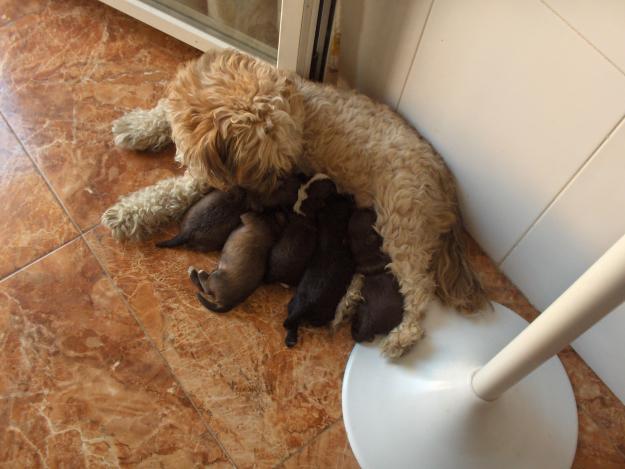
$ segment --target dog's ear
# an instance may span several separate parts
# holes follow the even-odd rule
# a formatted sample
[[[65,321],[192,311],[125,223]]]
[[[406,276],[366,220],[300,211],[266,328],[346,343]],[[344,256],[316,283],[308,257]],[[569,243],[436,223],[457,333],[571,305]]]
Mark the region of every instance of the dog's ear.
[[[200,175],[212,186],[219,189],[228,191],[234,185],[232,175],[227,165],[228,161],[228,149],[226,143],[216,128],[207,128],[203,126],[192,132],[185,133],[185,141],[177,144],[184,148],[182,155],[182,163],[188,167],[192,174]]]

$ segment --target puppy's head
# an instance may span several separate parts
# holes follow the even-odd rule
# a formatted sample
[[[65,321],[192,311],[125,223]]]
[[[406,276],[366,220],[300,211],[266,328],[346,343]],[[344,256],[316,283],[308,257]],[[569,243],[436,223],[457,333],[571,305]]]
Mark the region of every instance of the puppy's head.
[[[332,196],[337,194],[337,188],[333,181],[327,176],[323,174],[318,174],[311,178],[308,182],[300,187],[298,193],[298,198],[293,207],[294,212],[306,216],[312,216],[325,205],[327,199]]]
[[[268,193],[274,190],[280,178],[292,171],[302,148],[303,103],[289,74],[250,56],[231,50],[208,53],[182,67],[169,87],[168,108],[173,138],[182,162],[196,178],[204,180],[214,187],[225,190],[237,185],[259,193]]]
[[[260,194],[259,202],[260,202],[262,206],[270,208],[281,207],[286,207],[291,208],[297,200],[299,189],[303,181],[298,175],[290,175],[279,181],[274,191],[268,194]],[[255,193],[250,196],[254,197]]]

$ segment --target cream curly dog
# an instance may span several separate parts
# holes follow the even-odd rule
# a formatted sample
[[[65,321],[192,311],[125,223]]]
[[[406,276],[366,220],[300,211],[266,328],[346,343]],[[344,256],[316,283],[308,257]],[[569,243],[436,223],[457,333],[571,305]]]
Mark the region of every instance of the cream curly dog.
[[[383,248],[392,260],[390,267],[400,284],[405,306],[403,321],[383,340],[383,353],[389,357],[400,357],[423,335],[419,318],[435,295],[445,304],[466,312],[478,310],[488,303],[479,281],[467,263],[454,179],[442,160],[422,137],[392,110],[362,95],[311,82],[238,52],[227,50],[207,53],[181,67],[165,98],[152,110],[131,112],[113,123],[114,143],[125,148],[140,150],[159,148],[172,139],[178,149],[176,159],[187,167],[186,176],[166,180],[123,198],[103,214],[103,220],[117,239],[142,238],[163,224],[180,217],[187,207],[211,187],[227,189],[236,185],[263,195],[275,188],[280,178],[297,168],[308,174],[323,173],[330,176],[340,190],[354,195],[359,207],[374,207],[377,214],[376,228],[384,239]]]

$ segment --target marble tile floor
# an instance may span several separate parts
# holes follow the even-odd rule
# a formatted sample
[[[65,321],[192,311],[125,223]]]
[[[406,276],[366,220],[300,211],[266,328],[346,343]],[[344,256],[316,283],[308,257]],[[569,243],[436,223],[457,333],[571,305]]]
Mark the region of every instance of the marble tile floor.
[[[126,111],[155,104],[178,65],[199,52],[94,0],[0,0],[0,356],[0,467],[215,467],[357,468],[343,429],[340,400],[341,375],[353,344],[345,327],[334,336],[323,330],[307,330],[299,348],[285,349],[281,324],[290,293],[278,286],[263,286],[244,304],[227,316],[206,314],[196,303],[185,272],[190,263],[209,267],[217,262],[217,256],[155,249],[152,242],[119,245],[99,223],[100,213],[121,195],[177,173],[172,148],[155,155],[129,153],[111,145],[110,122]],[[580,417],[580,437],[574,468],[625,468],[625,407],[570,348],[560,354],[574,386]],[[491,297],[530,320],[538,313],[475,244],[470,245],[472,261],[487,285]]]

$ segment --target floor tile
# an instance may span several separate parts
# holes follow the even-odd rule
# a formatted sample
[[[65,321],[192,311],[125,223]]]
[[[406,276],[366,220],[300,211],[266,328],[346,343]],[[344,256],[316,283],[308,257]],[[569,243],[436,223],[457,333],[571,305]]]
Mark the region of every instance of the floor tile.
[[[189,264],[210,269],[217,263],[217,256],[174,250],[159,250],[150,243],[121,245],[112,240],[105,228],[99,228],[87,235],[87,240],[121,289],[185,388],[205,414],[206,419],[236,463],[241,466],[276,464],[340,418],[341,379],[348,354],[353,344],[345,327],[334,337],[325,329],[304,329],[299,345],[293,349],[285,348],[282,324],[291,292],[278,286],[262,286],[243,304],[227,315],[210,314],[197,304],[193,288],[186,274]]]
[[[620,401],[589,367],[574,350],[569,347],[560,356],[567,371],[575,392],[578,407],[588,415],[609,438],[625,457],[625,407]]]
[[[55,466],[70,467],[128,465],[142,467],[198,467],[212,464],[227,465],[226,458],[157,352],[146,338],[83,241],[77,240],[0,283],[0,302],[9,306],[0,310],[0,352],[3,358],[0,362],[0,465],[27,467]]]
[[[117,244],[102,226],[86,234],[86,240],[142,323],[137,325],[117,291],[82,240],[74,241],[0,283],[0,303],[10,305],[0,316],[0,465],[36,467],[46,465],[71,467],[116,465],[154,467],[228,466],[228,459],[211,435],[216,435],[238,467],[271,467],[283,461],[285,467],[357,467],[343,428],[340,404],[341,379],[352,341],[345,327],[334,337],[325,330],[304,330],[300,344],[293,350],[285,349],[281,324],[291,292],[274,285],[261,288],[236,310],[226,315],[210,314],[198,305],[185,271],[190,264],[209,269],[215,266],[219,255],[155,249],[152,241],[139,244]],[[110,125],[114,118],[135,107],[146,107],[156,102],[177,66],[198,52],[93,0],[0,0],[0,108],[83,230],[97,223],[102,211],[121,195],[177,172],[170,149],[159,155],[132,154],[112,147]],[[570,348],[560,355],[572,380],[580,409],[580,436],[575,468],[623,467],[623,407]],[[474,243],[470,254],[492,298],[531,320],[539,314]],[[27,175],[39,176],[10,134],[0,134],[5,145],[0,175],[0,189]],[[47,234],[63,223],[51,218],[55,210],[63,214],[48,191],[22,191],[19,207],[36,220],[40,209],[49,216],[33,225]],[[77,234],[52,240],[45,250],[43,238],[29,238],[25,264]],[[20,218],[19,236],[36,231]],[[19,187],[48,187],[41,183],[19,182]],[[41,200],[34,209],[29,207],[33,193]],[[0,250],[0,264],[7,256]]]
[[[41,0],[23,0],[18,2],[14,0],[0,0],[0,27],[10,22],[27,15],[41,11],[45,6],[45,2]]]
[[[599,426],[588,416],[584,412],[580,412],[579,417],[579,424],[580,432],[578,438],[578,443],[573,469],[621,469],[625,467],[625,456],[615,449],[612,443],[601,430]]]
[[[319,468],[330,469],[357,469],[360,467],[351,450],[349,444],[342,419],[322,433],[302,451],[294,455],[282,464],[283,469],[315,469]]]
[[[160,155],[131,155],[112,146],[111,122],[132,108],[153,106],[162,95],[165,87],[180,63],[200,53],[98,2],[61,0],[50,3],[40,13],[25,16],[0,29],[0,108],[28,151],[36,160],[81,228],[89,228],[99,221],[102,212],[122,195],[176,173],[171,149]]]
[[[23,151],[19,143],[0,116],[0,196],[3,200],[0,209],[0,278],[29,263],[79,234],[28,157]]]

